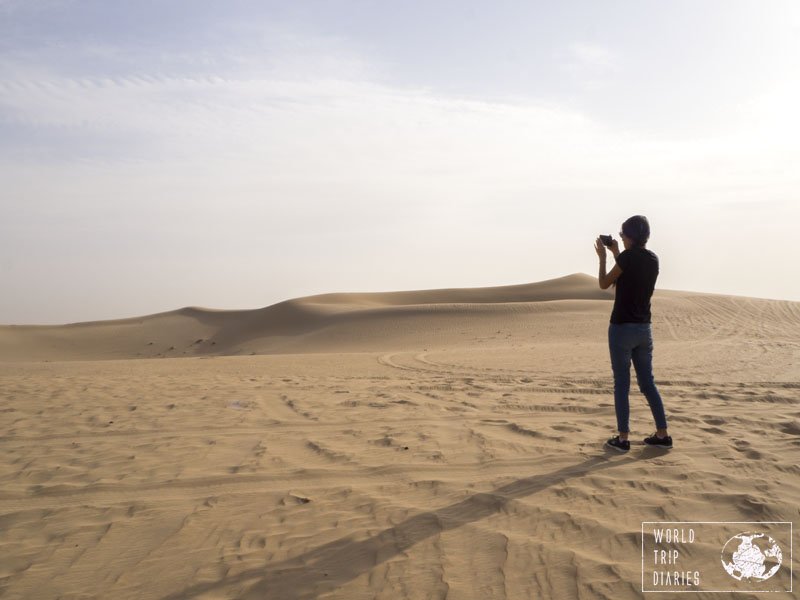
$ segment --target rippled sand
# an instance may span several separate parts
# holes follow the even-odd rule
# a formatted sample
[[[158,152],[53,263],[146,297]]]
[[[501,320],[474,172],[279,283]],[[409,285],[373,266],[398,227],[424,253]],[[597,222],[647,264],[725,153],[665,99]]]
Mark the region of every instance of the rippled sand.
[[[602,448],[615,425],[606,333],[613,295],[598,289],[594,279],[580,274],[527,286],[373,294],[337,294],[299,299],[255,311],[182,310],[136,319],[61,327],[0,327],[0,595],[5,598],[335,598],[340,599],[641,598],[642,521],[798,521],[800,489],[800,303],[660,290],[653,298],[654,368],[676,447],[671,452],[634,444],[628,455]],[[632,440],[653,432],[652,417],[632,378]]]

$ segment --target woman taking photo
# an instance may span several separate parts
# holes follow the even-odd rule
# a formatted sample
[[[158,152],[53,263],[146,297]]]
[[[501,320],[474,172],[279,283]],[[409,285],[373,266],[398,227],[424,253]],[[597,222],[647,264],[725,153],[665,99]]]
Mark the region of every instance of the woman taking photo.
[[[654,381],[652,370],[653,342],[651,324],[650,302],[659,270],[658,257],[645,247],[651,233],[647,218],[640,214],[625,220],[619,233],[625,248],[623,252],[619,251],[618,242],[612,239],[609,247],[616,263],[610,272],[606,275],[606,247],[599,236],[594,245],[600,261],[599,272],[599,285],[602,290],[615,284],[615,299],[608,330],[608,339],[614,382],[614,395],[618,434],[605,442],[607,446],[622,452],[630,450],[629,433],[629,409],[630,365],[633,361],[639,388],[648,401],[656,426],[656,432],[643,440],[645,444],[671,448],[672,440],[667,430],[667,423],[662,400]]]

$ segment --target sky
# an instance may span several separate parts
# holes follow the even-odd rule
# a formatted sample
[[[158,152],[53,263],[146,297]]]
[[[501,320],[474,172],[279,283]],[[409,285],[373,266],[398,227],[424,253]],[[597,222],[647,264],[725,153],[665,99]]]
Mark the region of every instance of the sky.
[[[800,301],[798,234],[800,216],[800,3],[790,0],[487,2],[419,0],[404,1],[0,0],[0,324],[52,324],[139,316],[193,305],[221,309],[257,308],[310,294],[516,285],[582,272],[597,275],[596,235],[617,233],[627,217],[643,213],[651,223],[649,247],[661,260],[657,287]]]

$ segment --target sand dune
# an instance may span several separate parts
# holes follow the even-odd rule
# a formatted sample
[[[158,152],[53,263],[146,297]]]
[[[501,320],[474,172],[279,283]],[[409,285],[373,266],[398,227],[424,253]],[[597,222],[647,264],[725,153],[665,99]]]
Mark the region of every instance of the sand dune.
[[[676,446],[671,452],[636,445],[624,456],[601,447],[614,428],[613,388],[605,336],[614,292],[598,289],[595,277],[577,274],[544,282],[506,287],[308,296],[245,312],[189,308],[137,318],[56,326],[5,326],[0,329],[0,593],[4,598],[229,599],[513,599],[642,598],[642,521],[793,521],[797,530],[800,498],[800,303],[658,289],[653,299],[654,367]],[[652,418],[633,378],[631,398],[633,441],[653,432]],[[719,561],[719,540],[703,540],[689,554]],[[770,583],[789,586],[790,572],[784,568]],[[714,593],[714,599],[757,595]]]
[[[259,309],[229,311],[192,307],[141,317],[53,326],[0,326],[0,361],[88,360],[352,351],[372,351],[462,343],[468,332],[484,335],[513,326],[520,338],[570,342],[584,337],[595,341],[600,334],[596,329],[608,318],[614,290],[600,290],[594,277],[579,273],[547,281],[511,286],[368,293],[331,293],[292,299]],[[795,339],[800,322],[800,303],[674,291],[657,290],[653,297],[654,326],[670,340],[699,342],[724,338],[749,338],[752,343],[773,344]]]
[[[563,278],[523,285],[481,288],[447,289],[372,293],[330,293],[288,300],[261,309],[229,311],[192,307],[135,318],[70,324],[61,326],[7,326],[0,328],[0,360],[59,360],[228,355],[290,351],[297,352],[355,348],[371,342],[375,347],[391,342],[395,327],[387,324],[394,322],[413,336],[423,333],[426,328],[417,329],[426,316],[441,318],[456,316],[481,318],[491,314],[502,315],[509,312],[534,310],[529,307],[504,305],[564,300],[608,300],[613,294],[599,289],[592,277],[582,274],[574,274]],[[328,342],[335,338],[335,348]]]

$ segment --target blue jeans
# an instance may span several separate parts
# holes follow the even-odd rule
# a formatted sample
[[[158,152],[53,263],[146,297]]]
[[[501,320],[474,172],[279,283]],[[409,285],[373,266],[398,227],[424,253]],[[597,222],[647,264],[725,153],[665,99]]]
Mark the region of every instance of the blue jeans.
[[[632,360],[635,369],[639,389],[648,401],[657,428],[668,428],[662,400],[654,381],[652,366],[653,339],[650,323],[609,323],[608,338],[614,382],[614,395],[618,432],[629,432],[629,411],[630,365]]]

